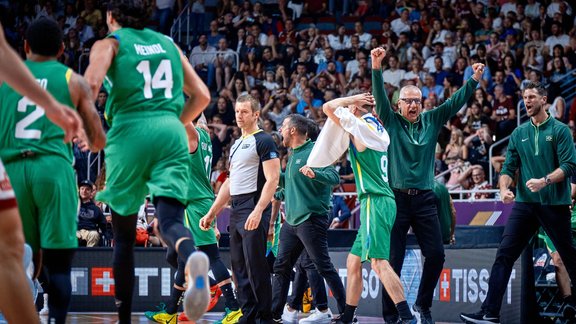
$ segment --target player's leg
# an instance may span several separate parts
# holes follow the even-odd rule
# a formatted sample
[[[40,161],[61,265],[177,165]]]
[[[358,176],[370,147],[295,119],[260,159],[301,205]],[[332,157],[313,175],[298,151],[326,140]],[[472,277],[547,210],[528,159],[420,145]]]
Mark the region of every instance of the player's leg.
[[[0,308],[6,320],[10,323],[33,323],[38,322],[38,318],[26,277],[22,262],[24,251],[24,236],[22,232],[22,226],[15,200],[13,201],[13,205],[5,199],[0,199]]]
[[[390,259],[390,239],[393,226],[395,222],[396,210],[396,204],[393,198],[385,196],[375,195],[371,195],[362,201],[362,208],[366,211],[367,237],[369,237],[368,243],[362,246],[368,246],[367,257],[371,258],[371,266],[378,276],[398,311],[399,315],[402,320],[410,320],[413,318],[406,300],[403,287],[399,277],[394,270],[388,260]]]
[[[136,236],[136,230],[137,216],[136,214],[125,216],[119,214],[112,210],[112,225],[114,236],[113,267],[113,272],[115,280],[115,291],[116,305],[118,310],[119,324],[131,323],[131,311],[134,281],[134,247]]]
[[[24,253],[24,237],[21,220],[18,211],[16,199],[6,172],[0,159],[0,309],[6,319],[9,323],[31,323],[38,322],[38,318],[27,282],[22,260]]]
[[[33,167],[28,170],[28,178],[33,180],[34,184],[31,188],[37,208],[40,237],[40,246],[42,250],[42,261],[46,267],[48,277],[49,311],[49,321],[53,321],[58,324],[65,323],[71,298],[72,290],[70,277],[72,260],[78,244],[76,234],[77,228],[78,202],[77,187],[73,168],[60,156],[38,156],[33,161]]]

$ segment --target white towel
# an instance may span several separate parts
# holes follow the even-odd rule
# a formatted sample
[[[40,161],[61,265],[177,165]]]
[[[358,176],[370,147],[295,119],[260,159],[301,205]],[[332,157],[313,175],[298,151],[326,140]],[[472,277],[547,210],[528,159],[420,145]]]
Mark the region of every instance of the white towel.
[[[340,120],[341,127],[336,124],[330,119],[327,120],[308,158],[307,165],[311,167],[325,167],[331,165],[346,152],[350,142],[350,135],[354,136],[356,140],[371,149],[382,152],[386,152],[390,141],[388,133],[376,118],[371,114],[366,114],[360,118],[353,115],[348,108],[339,107],[335,110],[335,114]]]

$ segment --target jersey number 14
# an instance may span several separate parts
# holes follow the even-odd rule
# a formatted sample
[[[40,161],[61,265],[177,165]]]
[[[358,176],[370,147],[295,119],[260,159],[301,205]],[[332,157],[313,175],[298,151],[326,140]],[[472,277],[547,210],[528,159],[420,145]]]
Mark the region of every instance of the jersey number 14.
[[[164,98],[172,98],[173,78],[170,60],[165,59],[161,61],[153,75],[151,73],[149,60],[144,60],[139,63],[136,68],[138,72],[142,74],[144,79],[144,85],[143,94],[146,99],[151,99],[153,96],[152,89],[164,89]]]

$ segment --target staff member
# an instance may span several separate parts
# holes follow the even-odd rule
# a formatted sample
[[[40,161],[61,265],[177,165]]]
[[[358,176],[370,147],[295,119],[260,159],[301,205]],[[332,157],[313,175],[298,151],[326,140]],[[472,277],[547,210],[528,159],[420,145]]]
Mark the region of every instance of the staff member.
[[[242,95],[236,100],[235,113],[236,121],[242,132],[242,137],[233,144],[230,151],[230,176],[223,184],[215,201],[207,214],[200,221],[201,228],[208,230],[216,216],[227,202],[232,198],[232,212],[229,223],[231,264],[238,283],[239,300],[243,316],[239,319],[238,323],[255,323],[258,317],[262,323],[272,323],[272,292],[269,268],[267,266],[266,251],[267,237],[271,213],[271,202],[279,181],[280,160],[273,138],[259,128],[257,123],[260,115],[260,106],[257,100],[249,95]]]
[[[474,75],[453,96],[431,111],[422,112],[422,92],[418,87],[409,85],[402,88],[398,101],[399,113],[394,113],[384,89],[381,63],[386,54],[386,49],[378,48],[371,51],[372,63],[372,87],[376,105],[376,110],[386,130],[393,135],[388,150],[388,167],[390,178],[390,185],[393,190],[397,206],[397,214],[391,237],[391,248],[390,261],[396,273],[400,275],[405,254],[407,231],[412,226],[425,260],[417,298],[413,309],[423,323],[433,323],[430,311],[434,291],[444,263],[444,251],[440,226],[437,213],[436,198],[431,189],[433,189],[435,149],[439,132],[443,125],[463,107],[472,95],[483,73],[484,64],[473,64]],[[383,293],[383,315],[386,321],[394,321],[398,316],[394,304],[388,295]]]
[[[571,197],[570,176],[576,174],[576,153],[569,127],[549,115],[543,107],[547,99],[547,92],[539,82],[528,82],[523,91],[523,97],[530,122],[525,123],[514,130],[510,138],[505,162],[502,169],[499,182],[501,200],[505,203],[514,202],[512,211],[508,219],[490,276],[488,291],[481,310],[476,313],[459,315],[463,321],[471,323],[501,323],[499,315],[503,297],[514,264],[540,225],[549,237],[563,260],[572,283],[576,283],[576,249],[572,244],[570,205]],[[519,174],[517,188],[517,199],[510,189],[517,170]],[[568,301],[573,306],[574,301]]]

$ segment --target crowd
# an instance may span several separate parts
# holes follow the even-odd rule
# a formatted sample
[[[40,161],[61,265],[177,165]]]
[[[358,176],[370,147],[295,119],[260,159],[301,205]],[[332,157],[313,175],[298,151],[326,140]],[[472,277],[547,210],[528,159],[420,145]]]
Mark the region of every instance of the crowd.
[[[284,1],[244,1],[220,0],[209,5],[202,1],[191,1],[194,22],[190,42],[179,44],[212,92],[212,103],[206,112],[214,151],[212,184],[216,192],[223,181],[223,171],[227,170],[230,146],[241,135],[234,117],[233,102],[241,94],[249,93],[259,100],[263,108],[260,125],[279,142],[278,127],[289,113],[295,112],[312,119],[322,126],[327,119],[320,108],[322,104],[337,97],[371,90],[369,50],[382,45],[389,49],[383,69],[385,87],[395,110],[400,87],[414,83],[422,88],[425,110],[433,109],[451,96],[472,73],[471,64],[479,62],[488,66],[474,96],[442,130],[438,139],[436,172],[450,189],[488,189],[490,180],[488,176],[491,165],[497,169],[507,146],[501,145],[495,148],[493,159],[489,161],[489,146],[509,135],[518,124],[517,113],[523,113],[520,92],[527,81],[541,81],[549,87],[548,109],[552,116],[575,127],[576,109],[570,109],[558,89],[563,76],[576,67],[576,34],[574,8],[566,1],[470,1],[460,0],[447,2],[433,1],[332,1],[324,0]],[[108,34],[104,19],[106,1],[62,1],[18,1],[2,8],[7,38],[22,52],[22,33],[34,18],[44,15],[56,19],[65,32],[65,48],[60,61],[82,73],[88,63],[88,54],[93,43]],[[144,1],[152,18],[149,26],[168,34],[172,20],[183,8],[183,1]],[[76,169],[81,179],[95,179],[98,171],[94,158],[76,150]],[[106,92],[96,105],[103,116]],[[481,166],[484,174],[474,177],[471,166]],[[287,150],[281,149],[281,162],[285,166]],[[352,181],[342,174],[341,182]],[[336,169],[347,168],[339,163]],[[485,195],[472,195],[480,199]]]

